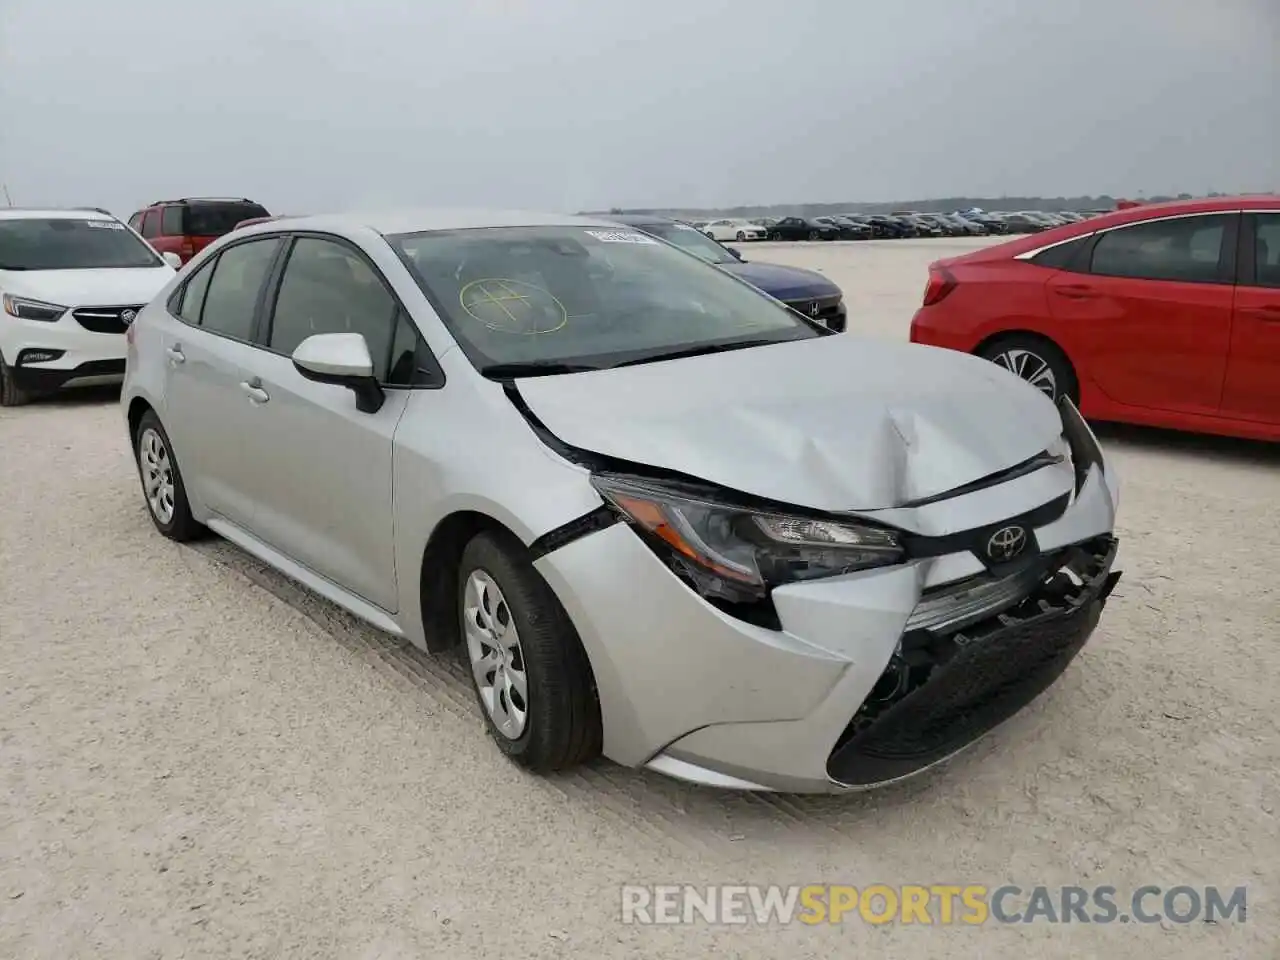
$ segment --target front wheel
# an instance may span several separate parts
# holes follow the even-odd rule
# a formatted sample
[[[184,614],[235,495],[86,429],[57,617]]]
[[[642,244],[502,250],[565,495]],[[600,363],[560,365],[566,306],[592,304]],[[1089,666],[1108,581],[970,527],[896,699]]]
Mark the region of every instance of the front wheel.
[[[736,240],[739,242],[744,242],[746,239],[746,234],[742,231],[738,231],[736,234]]]
[[[29,402],[31,397],[27,391],[19,387],[10,368],[0,356],[0,406],[7,407],[14,407],[23,405]]]
[[[813,230],[808,233],[808,241],[817,241],[820,237],[819,231]]]
[[[1064,395],[1078,405],[1079,401],[1078,380],[1069,360],[1059,348],[1047,339],[1019,334],[1000,338],[979,349],[979,355],[1003,367],[1035,387],[1055,402]]]
[[[505,754],[521,766],[537,772],[559,770],[588,761],[598,755],[602,746],[602,726],[599,706],[589,662],[571,621],[548,585],[534,569],[522,545],[511,537],[488,532],[477,535],[465,548],[460,562],[458,606],[461,629],[473,686],[490,735]]]

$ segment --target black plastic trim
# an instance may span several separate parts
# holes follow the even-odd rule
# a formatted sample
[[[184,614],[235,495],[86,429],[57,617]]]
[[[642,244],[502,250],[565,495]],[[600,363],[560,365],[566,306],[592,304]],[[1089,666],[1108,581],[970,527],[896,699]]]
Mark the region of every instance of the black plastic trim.
[[[1062,462],[1063,457],[1043,451],[1009,468],[991,474],[956,488],[901,504],[901,508],[915,508],[962,496],[1014,480],[1048,466]]]
[[[605,504],[573,520],[538,537],[529,547],[530,559],[535,560],[591,534],[607,528],[622,521],[620,515],[609,506]]]

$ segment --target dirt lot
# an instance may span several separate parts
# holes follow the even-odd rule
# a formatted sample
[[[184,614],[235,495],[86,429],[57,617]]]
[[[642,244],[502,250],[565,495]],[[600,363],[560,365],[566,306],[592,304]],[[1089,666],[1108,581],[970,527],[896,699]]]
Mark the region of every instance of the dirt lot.
[[[487,743],[460,670],[380,636],[220,541],[182,548],[158,537],[145,514],[116,405],[101,394],[0,413],[0,958],[295,957],[299,958],[522,957],[854,957],[863,946],[897,957],[1276,957],[1280,871],[1280,747],[1275,708],[1280,665],[1280,449],[1131,430],[1106,429],[1102,438],[1122,471],[1122,581],[1097,635],[1060,683],[1030,709],[935,775],[880,793],[816,799],[714,793],[604,764],[544,782],[520,774]],[[854,918],[837,927],[641,927],[618,922],[621,883],[761,883],[1113,885],[1124,895],[1140,885],[1249,886],[1247,924],[872,926]],[[901,338],[924,285],[924,265],[965,240],[747,247],[747,256],[820,268],[847,290],[853,330]]]

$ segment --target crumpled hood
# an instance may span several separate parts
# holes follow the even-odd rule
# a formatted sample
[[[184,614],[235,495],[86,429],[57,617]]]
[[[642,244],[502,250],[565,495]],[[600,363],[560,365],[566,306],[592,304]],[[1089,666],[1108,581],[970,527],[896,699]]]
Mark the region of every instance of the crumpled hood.
[[[128,306],[146,304],[173,278],[175,271],[166,264],[150,268],[136,268],[30,271],[6,271],[3,275],[5,292],[68,307],[91,306]]]
[[[839,295],[841,291],[837,285],[821,274],[803,269],[759,262],[737,262],[720,265],[727,271],[780,300],[790,300],[810,298],[816,299]]]
[[[888,508],[949,491],[1025,461],[1048,447],[1062,432],[1061,418],[1050,399],[1002,368],[976,357],[927,346],[876,341],[841,335],[616,369],[519,380],[518,388],[532,412],[559,439],[587,451],[678,472],[749,494],[823,511],[862,511]]]

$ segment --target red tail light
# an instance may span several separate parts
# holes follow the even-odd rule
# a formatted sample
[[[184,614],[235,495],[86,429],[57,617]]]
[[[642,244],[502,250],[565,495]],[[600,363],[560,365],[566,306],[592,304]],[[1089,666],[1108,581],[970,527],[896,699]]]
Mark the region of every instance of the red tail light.
[[[946,297],[958,285],[955,277],[944,267],[936,265],[931,265],[923,299],[923,306],[928,306],[936,304]]]
[[[195,250],[194,243],[190,240],[184,240],[181,244],[179,252],[184,261],[184,262],[193,257],[196,251]]]

